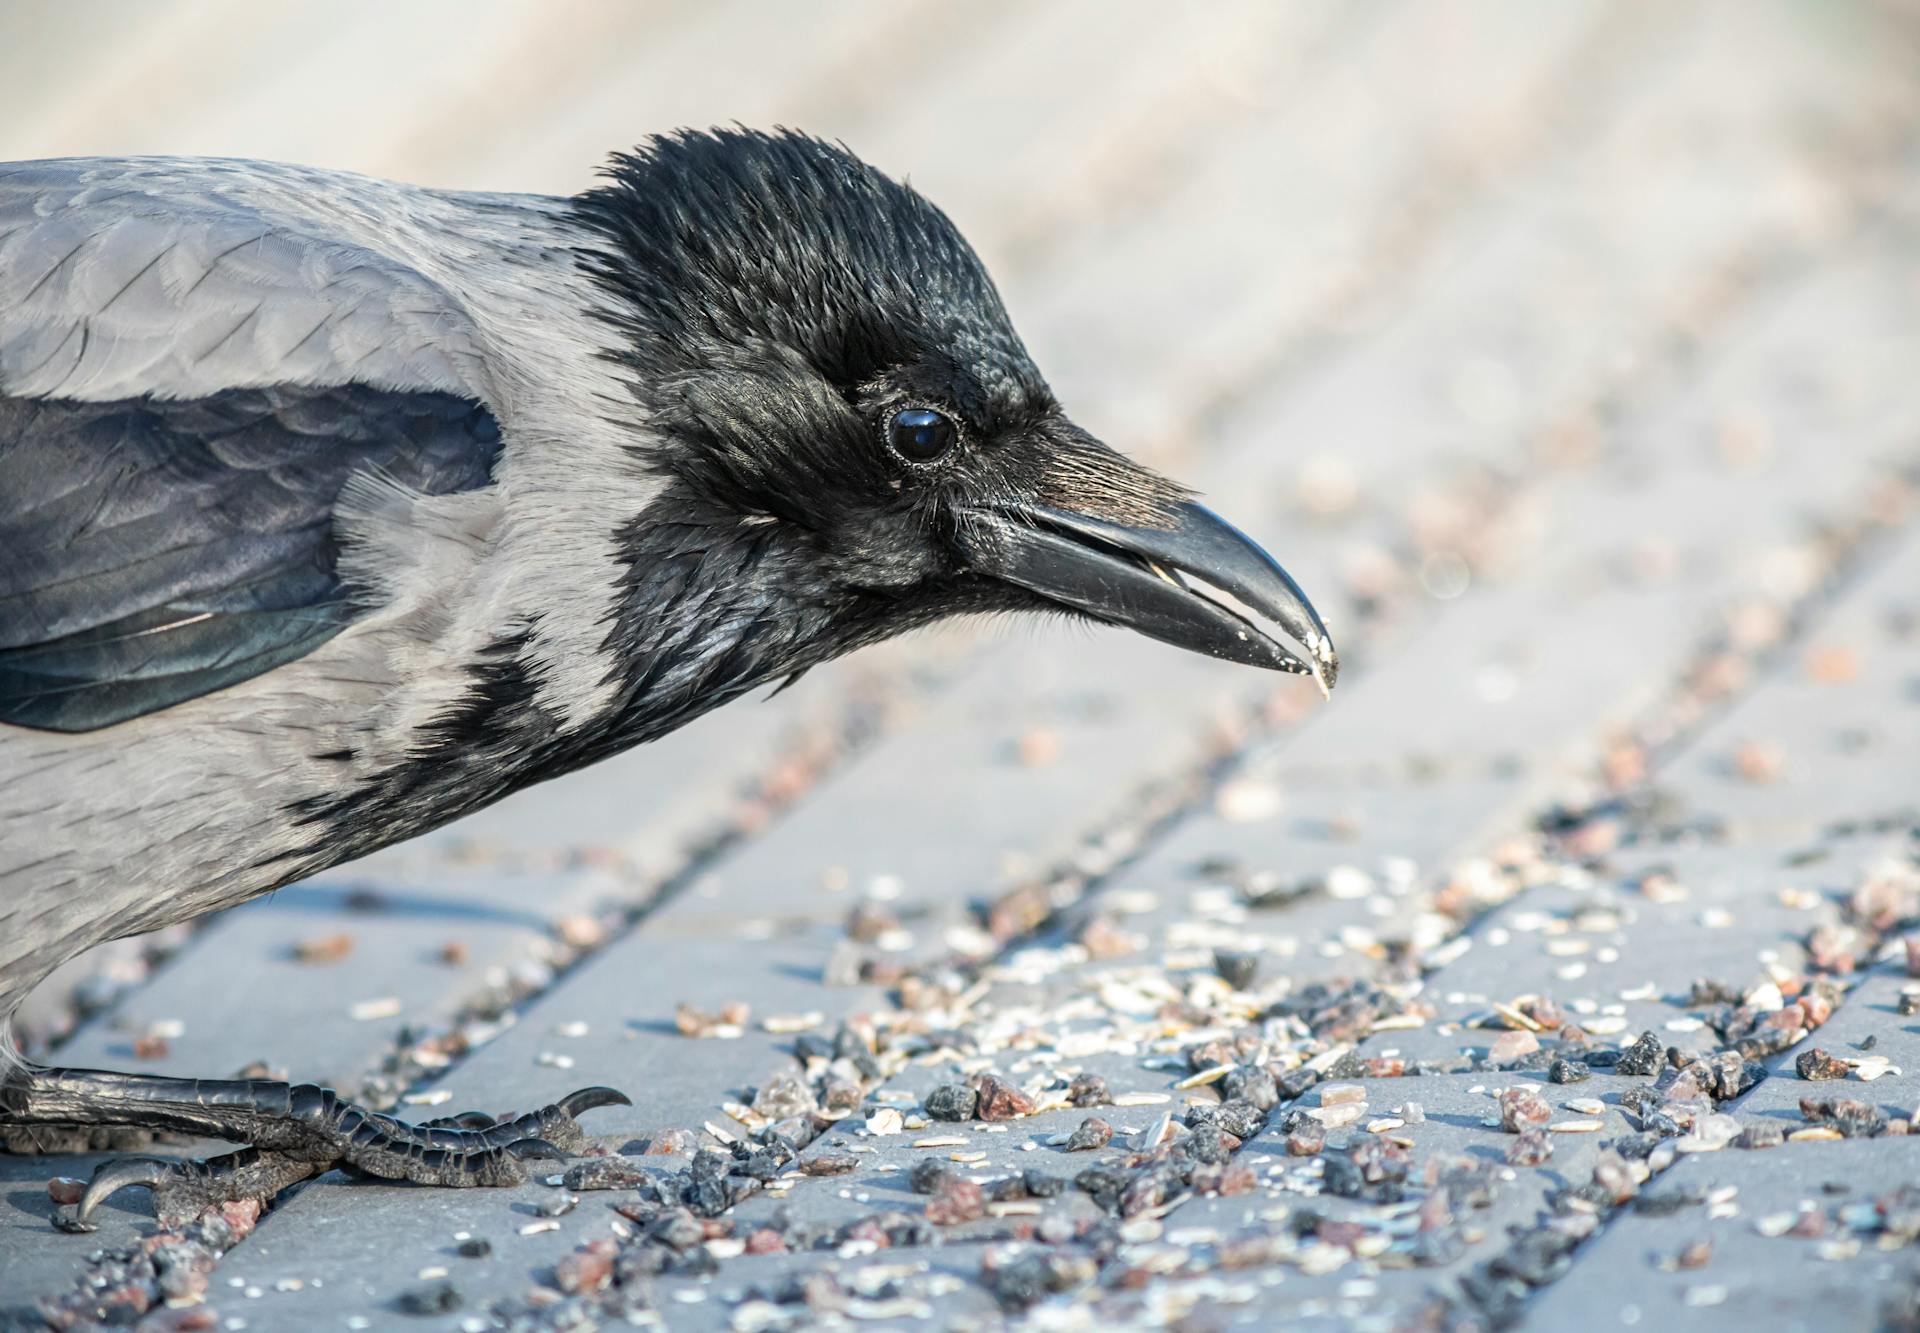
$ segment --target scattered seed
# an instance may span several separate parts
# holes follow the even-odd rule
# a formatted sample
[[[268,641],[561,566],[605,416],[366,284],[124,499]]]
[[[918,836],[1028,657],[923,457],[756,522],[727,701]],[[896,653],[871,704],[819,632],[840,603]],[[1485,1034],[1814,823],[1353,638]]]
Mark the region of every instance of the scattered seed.
[[[1306,1109],[1304,1114],[1328,1128],[1339,1128],[1355,1123],[1365,1115],[1368,1108],[1366,1102],[1354,1102]]]
[[[1494,1001],[1492,1007],[1512,1028],[1531,1033],[1538,1033],[1545,1030],[1542,1025],[1515,1005]]]
[[[824,1152],[807,1157],[800,1164],[801,1173],[811,1176],[828,1176],[848,1174],[856,1170],[859,1164],[857,1157],[850,1153]]]
[[[697,1038],[735,1039],[743,1035],[750,1013],[749,1005],[735,1001],[725,1005],[716,1013],[710,1013],[684,1002],[675,1007],[675,1026],[682,1035]]]
[[[298,942],[293,946],[292,955],[297,962],[311,965],[330,964],[346,958],[353,950],[355,943],[353,936],[345,933],[337,933]]]
[[[1186,1090],[1216,1083],[1234,1071],[1235,1065],[1218,1065],[1201,1071],[1178,1082],[1173,1086],[1177,1090]]]

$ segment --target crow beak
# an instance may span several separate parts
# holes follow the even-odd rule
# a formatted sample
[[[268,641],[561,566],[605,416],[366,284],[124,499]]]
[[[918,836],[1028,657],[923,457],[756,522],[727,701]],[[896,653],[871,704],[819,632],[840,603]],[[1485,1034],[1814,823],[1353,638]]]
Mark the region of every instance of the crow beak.
[[[1338,656],[1323,621],[1295,582],[1268,553],[1231,525],[1198,504],[1182,503],[1168,528],[1132,526],[1040,505],[970,511],[959,532],[962,546],[974,570],[1029,590],[1059,604],[1174,645],[1238,663],[1311,676],[1326,695],[1338,679]],[[1272,630],[1276,626],[1305,650],[1303,655],[1283,644]]]

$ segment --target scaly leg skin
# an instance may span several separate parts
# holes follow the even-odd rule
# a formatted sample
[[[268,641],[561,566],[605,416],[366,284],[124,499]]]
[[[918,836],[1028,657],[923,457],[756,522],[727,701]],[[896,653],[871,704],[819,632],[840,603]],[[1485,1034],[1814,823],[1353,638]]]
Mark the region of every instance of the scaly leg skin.
[[[576,1117],[590,1108],[631,1104],[623,1094],[604,1086],[581,1089],[540,1110],[497,1122],[477,1113],[415,1125],[344,1102],[329,1089],[264,1080],[197,1080],[91,1070],[30,1068],[13,1071],[0,1086],[0,1130],[39,1125],[117,1125],[187,1134],[251,1145],[242,1151],[201,1162],[141,1156],[110,1161],[96,1169],[68,1229],[90,1230],[89,1216],[106,1197],[128,1184],[150,1187],[163,1225],[173,1225],[211,1206],[246,1198],[268,1199],[290,1185],[338,1166],[372,1177],[454,1187],[517,1185],[529,1179],[531,1162],[560,1161],[586,1141]]]

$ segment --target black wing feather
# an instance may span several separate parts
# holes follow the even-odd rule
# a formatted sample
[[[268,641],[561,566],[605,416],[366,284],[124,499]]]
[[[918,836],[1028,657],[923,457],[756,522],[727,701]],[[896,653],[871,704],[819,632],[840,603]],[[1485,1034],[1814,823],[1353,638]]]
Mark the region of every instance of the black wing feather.
[[[346,627],[360,611],[335,573],[334,509],[342,487],[355,473],[376,471],[422,494],[443,494],[486,486],[501,447],[497,423],[485,407],[458,394],[349,386],[234,389],[194,400],[132,399],[106,403],[0,397],[0,722],[67,732],[97,729],[223,688],[306,654]]]

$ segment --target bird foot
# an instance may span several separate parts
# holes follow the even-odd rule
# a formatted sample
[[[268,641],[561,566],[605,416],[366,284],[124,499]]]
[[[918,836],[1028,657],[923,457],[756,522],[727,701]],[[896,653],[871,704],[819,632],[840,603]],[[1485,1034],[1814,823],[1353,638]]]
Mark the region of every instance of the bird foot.
[[[209,1211],[222,1211],[230,1204],[251,1202],[263,1207],[285,1189],[324,1170],[324,1165],[248,1148],[215,1158],[196,1160],[143,1156],[120,1157],[101,1164],[93,1174],[79,1202],[70,1213],[63,1209],[55,1218],[56,1228],[78,1234],[98,1229],[90,1216],[102,1201],[125,1186],[141,1186],[151,1190],[157,1222],[166,1230],[182,1228]]]
[[[212,1207],[247,1199],[268,1200],[292,1184],[337,1167],[368,1177],[450,1187],[513,1186],[529,1180],[537,1162],[562,1161],[586,1142],[577,1115],[597,1107],[632,1104],[622,1093],[606,1087],[586,1087],[530,1113],[498,1120],[477,1111],[415,1125],[344,1101],[328,1089],[260,1080],[200,1081],[79,1070],[34,1070],[0,1090],[0,1123],[18,1127],[40,1123],[94,1121],[186,1132],[251,1145],[241,1151],[202,1161],[143,1156],[112,1160],[99,1166],[70,1217],[61,1222],[66,1229],[91,1229],[90,1217],[104,1199],[127,1185],[148,1187],[164,1225],[177,1225]]]

